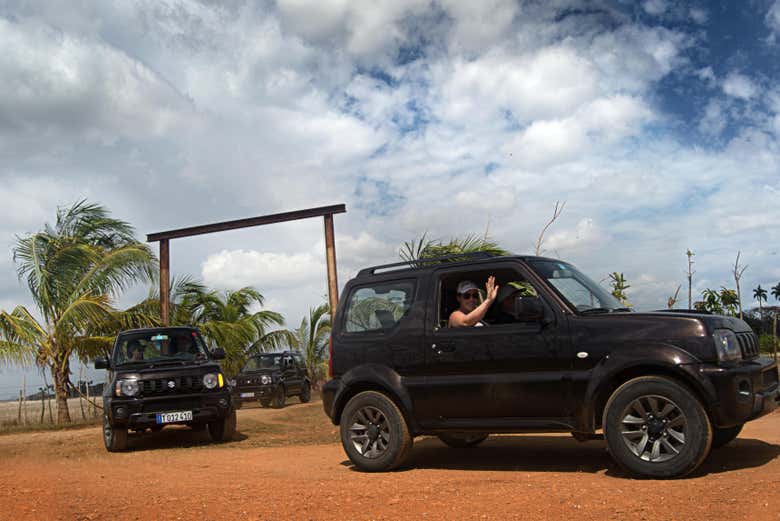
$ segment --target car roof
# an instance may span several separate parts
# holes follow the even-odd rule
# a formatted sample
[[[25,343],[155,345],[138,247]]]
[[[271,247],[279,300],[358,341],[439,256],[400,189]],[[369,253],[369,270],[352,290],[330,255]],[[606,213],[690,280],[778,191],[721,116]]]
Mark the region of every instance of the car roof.
[[[198,328],[190,326],[171,326],[167,327],[162,327],[140,328],[125,330],[119,332],[118,335],[134,334],[143,333],[152,333],[166,331],[192,331],[199,332]]]
[[[414,260],[374,266],[361,270],[354,279],[361,279],[384,275],[405,275],[411,273],[420,273],[444,267],[464,267],[507,260],[538,261],[546,261],[563,262],[558,259],[540,256],[526,255],[497,255],[486,252],[475,252],[467,254],[457,254],[439,257]]]

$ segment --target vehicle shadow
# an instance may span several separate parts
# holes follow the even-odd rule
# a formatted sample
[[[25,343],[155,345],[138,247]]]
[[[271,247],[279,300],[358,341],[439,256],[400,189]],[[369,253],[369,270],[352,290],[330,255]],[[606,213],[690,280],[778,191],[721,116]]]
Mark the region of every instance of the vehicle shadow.
[[[130,432],[128,435],[128,451],[135,452],[166,449],[185,448],[189,448],[215,444],[211,440],[207,430],[194,430],[187,427],[176,427],[166,428],[159,432],[151,432],[138,433]],[[230,443],[245,441],[249,437],[237,430]]]
[[[477,447],[466,449],[450,448],[435,438],[425,438],[416,443],[405,465],[397,470],[401,472],[416,469],[435,469],[546,472],[574,472],[595,473],[604,471],[607,476],[621,478],[631,478],[612,459],[607,451],[605,442],[601,440],[578,442],[569,436],[522,435],[518,436],[494,436]],[[763,466],[780,456],[780,446],[755,439],[738,439],[727,446],[712,452],[699,469],[692,473],[689,478]],[[343,464],[352,466],[348,460]]]

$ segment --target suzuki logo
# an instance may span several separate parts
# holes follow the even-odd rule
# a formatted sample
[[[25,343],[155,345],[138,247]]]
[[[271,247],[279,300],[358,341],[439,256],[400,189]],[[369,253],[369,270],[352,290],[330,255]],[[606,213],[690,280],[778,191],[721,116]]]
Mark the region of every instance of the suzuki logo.
[[[175,386],[175,382],[173,380],[169,380],[167,384],[168,388],[173,389]]]

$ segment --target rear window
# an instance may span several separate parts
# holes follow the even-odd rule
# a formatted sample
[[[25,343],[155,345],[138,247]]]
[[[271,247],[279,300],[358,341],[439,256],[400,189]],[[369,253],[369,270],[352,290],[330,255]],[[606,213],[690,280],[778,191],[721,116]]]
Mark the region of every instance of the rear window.
[[[411,306],[413,298],[415,285],[413,281],[399,281],[359,287],[353,290],[349,299],[346,315],[345,331],[351,333],[378,331],[396,326]]]

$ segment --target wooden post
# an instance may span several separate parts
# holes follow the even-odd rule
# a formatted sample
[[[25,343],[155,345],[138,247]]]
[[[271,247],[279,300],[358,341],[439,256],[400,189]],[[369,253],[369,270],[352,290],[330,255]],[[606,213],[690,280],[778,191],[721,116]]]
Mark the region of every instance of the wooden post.
[[[335,319],[336,308],[338,301],[338,290],[337,273],[333,219],[333,214],[328,214],[324,216],[325,239],[328,285],[331,325]]]
[[[44,421],[45,411],[45,388],[40,388],[41,394],[41,407],[40,422],[42,425]]]
[[[159,241],[160,273],[160,315],[163,326],[169,326],[170,300],[169,292],[170,284],[169,249],[169,239],[163,239]]]
[[[777,336],[777,317],[778,313],[776,312],[772,315],[774,316],[773,321],[773,357],[776,362],[777,360],[778,339]]]

